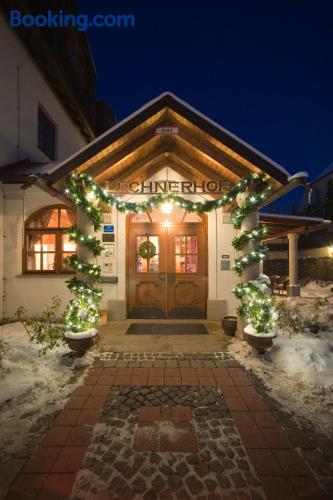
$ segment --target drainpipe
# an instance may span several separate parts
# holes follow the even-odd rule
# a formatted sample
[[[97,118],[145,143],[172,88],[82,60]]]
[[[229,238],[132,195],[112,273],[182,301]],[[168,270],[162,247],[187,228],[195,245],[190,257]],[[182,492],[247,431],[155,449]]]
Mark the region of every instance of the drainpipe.
[[[6,305],[6,280],[5,276],[6,264],[6,250],[5,246],[6,240],[6,197],[4,191],[3,194],[3,235],[1,243],[2,247],[1,249],[3,258],[2,279],[3,284],[2,295],[2,321],[6,320],[5,319]]]

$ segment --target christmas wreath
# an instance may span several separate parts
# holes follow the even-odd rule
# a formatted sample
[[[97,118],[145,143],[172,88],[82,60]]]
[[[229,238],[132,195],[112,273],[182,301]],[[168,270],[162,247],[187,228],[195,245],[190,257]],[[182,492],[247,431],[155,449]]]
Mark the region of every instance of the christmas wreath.
[[[150,241],[146,240],[148,241],[143,242],[139,247],[139,255],[144,259],[148,259],[154,257],[156,254],[156,248],[154,244]]]

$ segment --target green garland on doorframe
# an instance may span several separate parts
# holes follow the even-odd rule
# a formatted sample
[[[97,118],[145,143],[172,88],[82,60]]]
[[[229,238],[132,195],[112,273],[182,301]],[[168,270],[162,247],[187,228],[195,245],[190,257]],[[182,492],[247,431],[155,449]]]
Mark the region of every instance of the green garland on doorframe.
[[[147,199],[141,202],[128,202],[120,199],[109,193],[96,183],[91,176],[84,172],[71,174],[68,185],[65,190],[65,193],[74,204],[84,210],[90,218],[94,224],[95,230],[98,230],[102,221],[102,212],[100,208],[95,205],[94,201],[98,199],[105,204],[109,206],[114,207],[121,212],[129,212],[138,213],[156,208],[166,201],[168,201],[181,208],[183,208],[189,212],[202,213],[212,212],[229,204],[235,201],[238,194],[246,192],[250,193],[243,207],[236,209],[233,213],[233,223],[240,227],[241,223],[247,215],[257,208],[265,200],[270,189],[270,185],[267,177],[263,174],[253,173],[239,181],[229,192],[220,198],[215,200],[195,201],[188,200],[177,194],[173,193],[166,193],[154,195]]]
[[[98,207],[96,202],[100,201],[109,206],[114,207],[120,212],[128,212],[139,213],[156,208],[166,201],[173,203],[177,207],[184,208],[187,212],[203,213],[214,211],[236,201],[237,195],[244,193],[248,194],[243,205],[232,211],[231,222],[234,228],[238,230],[246,216],[261,206],[265,200],[271,188],[266,175],[257,173],[253,173],[242,179],[226,194],[217,200],[192,201],[173,193],[159,194],[152,196],[148,199],[138,203],[125,201],[118,198],[109,193],[96,183],[91,176],[84,172],[71,174],[65,192],[67,196],[76,206],[84,211],[91,220],[96,231],[100,228],[102,221],[102,210]],[[68,282],[69,289],[76,295],[76,299],[70,302],[65,319],[73,331],[79,331],[82,327],[97,321],[98,317],[98,303],[101,297],[101,290],[93,287],[92,282],[99,280],[100,271],[94,271],[95,277],[88,273],[97,267],[73,258],[68,261],[68,265],[85,276],[85,281],[79,281],[74,278]],[[238,309],[238,313],[246,318],[247,322],[253,326],[259,331],[268,331],[273,328],[276,322],[276,310],[271,296],[267,295],[260,282],[239,283],[232,291],[242,302]],[[236,259],[233,270],[238,276],[242,275],[245,269],[265,258],[268,248],[261,244],[258,248]],[[262,225],[242,233],[234,238],[232,244],[237,251],[241,251],[250,241],[260,241],[268,231],[267,226]],[[100,241],[90,235],[86,235],[74,226],[69,232],[70,238],[76,241],[78,245],[85,246],[93,251],[94,255],[99,255],[102,248]],[[80,317],[82,307],[88,311],[88,319],[84,322]]]

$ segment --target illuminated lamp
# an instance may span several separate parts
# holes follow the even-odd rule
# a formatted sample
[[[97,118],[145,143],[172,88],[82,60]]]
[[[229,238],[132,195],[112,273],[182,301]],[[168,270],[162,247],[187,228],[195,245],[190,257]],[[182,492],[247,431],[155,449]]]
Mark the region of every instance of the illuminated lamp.
[[[173,204],[169,202],[164,202],[161,206],[161,210],[163,214],[171,214],[173,210]]]

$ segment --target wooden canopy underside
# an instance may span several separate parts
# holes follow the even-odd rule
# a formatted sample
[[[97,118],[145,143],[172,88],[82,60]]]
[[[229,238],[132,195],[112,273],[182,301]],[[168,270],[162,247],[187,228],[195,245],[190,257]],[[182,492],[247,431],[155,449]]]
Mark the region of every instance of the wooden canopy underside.
[[[100,184],[106,181],[144,181],[165,167],[170,167],[189,180],[221,179],[228,182],[232,185],[251,172],[263,172],[259,167],[228,147],[204,130],[174,110],[166,106],[112,142],[93,154],[81,155],[79,164],[72,171],[86,171]],[[156,133],[157,127],[178,127],[178,133],[165,135]],[[272,186],[272,192],[278,191],[284,184],[269,175]],[[62,188],[66,175],[51,183],[58,191]]]
[[[320,218],[305,217],[299,216],[287,216],[280,214],[266,214],[262,213],[259,217],[260,224],[264,224],[268,226],[269,232],[265,239],[266,241],[277,238],[284,237],[291,233],[302,233],[316,226],[321,226],[325,224],[330,222]]]

